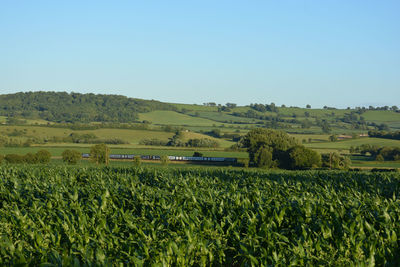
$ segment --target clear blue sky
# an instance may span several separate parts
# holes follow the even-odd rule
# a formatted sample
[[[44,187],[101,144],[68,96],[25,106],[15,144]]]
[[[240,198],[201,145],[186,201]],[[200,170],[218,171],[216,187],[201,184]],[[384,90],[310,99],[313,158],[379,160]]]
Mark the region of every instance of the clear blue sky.
[[[271,103],[302,106],[310,103],[314,108],[326,105],[340,107],[370,105],[400,105],[400,1],[350,0],[236,1],[187,1],[29,1],[1,0],[0,5],[0,93],[45,90],[120,94],[132,97],[182,103],[231,102],[243,105],[253,103]]]

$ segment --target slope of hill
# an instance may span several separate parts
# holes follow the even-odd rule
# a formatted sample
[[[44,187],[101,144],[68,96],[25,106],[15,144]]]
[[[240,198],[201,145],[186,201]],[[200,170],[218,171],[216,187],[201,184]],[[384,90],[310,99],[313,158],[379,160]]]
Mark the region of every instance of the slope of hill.
[[[30,92],[22,93],[0,95],[0,115],[11,117],[18,117],[28,119],[42,119],[55,122],[132,122],[138,119],[138,112],[148,112],[154,110],[175,110],[176,108],[169,104],[151,100],[152,101],[130,98],[119,95],[104,95],[71,93],[61,92]]]
[[[117,95],[103,95],[55,92],[28,92],[4,95],[0,95],[0,113],[1,123],[23,125],[21,119],[26,121],[26,124],[34,124],[33,121],[63,122],[72,123],[110,122],[119,123],[145,122],[148,127],[148,121],[154,125],[163,126],[172,125],[198,132],[207,132],[219,127],[224,132],[239,133],[255,127],[263,127],[283,130],[290,133],[299,134],[357,134],[366,133],[370,130],[396,130],[400,128],[400,113],[397,107],[342,109],[327,107],[319,109],[279,106],[272,104],[251,104],[247,106],[238,106],[232,103],[225,105],[216,104],[208,105],[165,103],[152,100],[143,100]]]

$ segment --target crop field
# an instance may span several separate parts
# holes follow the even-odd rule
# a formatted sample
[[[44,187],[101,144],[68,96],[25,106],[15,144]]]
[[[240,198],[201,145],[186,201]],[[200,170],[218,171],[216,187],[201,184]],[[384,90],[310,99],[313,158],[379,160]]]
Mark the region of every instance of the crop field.
[[[361,115],[368,121],[381,122],[399,122],[400,120],[400,113],[396,113],[392,111],[385,111],[381,110],[383,111],[367,111]]]
[[[341,141],[331,142],[308,143],[305,144],[307,147],[315,149],[348,149],[352,146],[355,146],[353,147],[359,146],[363,144],[367,144],[379,146],[389,146],[400,147],[400,140],[396,140],[379,138],[359,138],[357,139],[350,139]]]
[[[207,119],[201,118],[179,113],[172,111],[151,111],[153,112],[143,113],[140,114],[140,120],[146,120],[152,122],[153,124],[168,125],[178,125],[199,126],[211,126],[217,122]]]
[[[219,265],[230,266],[270,266],[274,265],[343,266],[398,266],[400,262],[399,236],[400,232],[400,198],[400,173],[381,173],[321,171],[288,172],[242,171],[217,168],[162,169],[156,168],[96,167],[2,166],[0,170],[0,265],[83,265],[126,265],[147,266],[155,264],[178,266],[198,265],[203,266]]]

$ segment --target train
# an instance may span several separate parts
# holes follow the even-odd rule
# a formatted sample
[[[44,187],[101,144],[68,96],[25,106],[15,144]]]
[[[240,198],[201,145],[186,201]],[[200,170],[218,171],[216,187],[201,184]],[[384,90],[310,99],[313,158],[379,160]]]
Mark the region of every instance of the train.
[[[203,157],[183,156],[168,156],[169,161],[184,161],[205,162],[218,162],[235,163],[237,162],[237,158],[222,157]],[[123,159],[132,160],[136,157],[134,156],[138,156],[143,160],[161,160],[161,157],[157,155],[145,155],[123,154],[110,154],[109,157],[111,159]],[[81,158],[90,158],[90,154],[88,153],[83,153]]]

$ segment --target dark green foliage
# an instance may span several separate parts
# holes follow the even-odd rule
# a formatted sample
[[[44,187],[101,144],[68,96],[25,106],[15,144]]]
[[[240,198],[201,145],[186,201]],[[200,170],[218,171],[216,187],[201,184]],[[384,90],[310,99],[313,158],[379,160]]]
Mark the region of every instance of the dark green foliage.
[[[289,164],[288,164],[290,169],[307,169],[316,168],[321,166],[321,155],[315,151],[312,150],[303,146],[297,146],[290,148],[287,152],[289,155]]]
[[[364,144],[363,145],[356,147],[352,149],[353,153],[357,152],[363,155],[367,155],[368,154],[373,158],[374,158],[379,161],[396,161],[400,159],[400,148],[398,147],[380,147],[372,145]]]
[[[162,155],[160,159],[161,163],[163,166],[167,166],[168,165],[170,161],[167,155]]]
[[[41,118],[49,121],[62,122],[132,122],[138,119],[137,112],[146,112],[154,110],[175,110],[176,108],[172,105],[152,100],[151,101],[136,99],[118,95],[102,95],[73,93],[69,94],[65,92],[29,92],[25,93],[21,93],[4,95],[0,95],[0,115],[11,117]]]
[[[197,152],[197,151],[193,153],[193,157],[203,157],[203,153]]]
[[[15,163],[24,163],[25,161],[24,155],[12,154],[9,154],[5,155],[5,161],[8,163],[14,164]]]
[[[254,157],[254,163],[257,167],[264,168],[272,168],[277,166],[277,161],[275,160],[273,160],[273,151],[272,147],[268,146],[262,146],[255,152]]]
[[[266,164],[262,167],[270,166],[274,166],[274,161],[278,166],[281,158],[284,153],[290,148],[297,145],[297,141],[284,132],[269,129],[257,128],[252,130],[251,130],[242,138],[240,142],[242,147],[246,147],[249,154],[250,162],[257,166],[261,163]],[[272,161],[269,161],[268,150],[272,155]],[[258,156],[261,155],[261,158]]]
[[[149,139],[144,139],[139,142],[139,144],[144,145],[145,145],[152,146],[150,145],[157,146],[166,146],[168,143],[168,141],[161,140],[156,138],[153,138]]]
[[[382,138],[389,139],[400,140],[400,131],[392,132],[383,131],[379,131],[373,130],[375,131],[369,131],[368,134],[371,137]]]
[[[82,157],[80,152],[76,150],[72,150],[68,149],[62,152],[62,158],[65,163],[72,164],[77,164],[78,162]]]
[[[50,152],[46,150],[41,150],[36,153],[28,153],[24,155],[14,154],[7,154],[4,158],[7,163],[16,164],[22,163],[33,164],[39,164],[37,163],[44,164],[50,162],[51,156]]]
[[[399,227],[400,210],[398,194],[400,190],[400,174],[332,171],[284,171],[275,172],[196,168],[186,169],[114,168],[38,167],[1,167],[0,168],[0,245],[0,266],[24,265],[29,266],[206,266],[400,266]]]
[[[1,155],[0,153],[0,163],[1,165],[4,160],[4,155]]]
[[[185,146],[190,147],[213,147],[215,148],[219,146],[219,144],[217,141],[206,138],[201,138],[203,139],[190,139],[186,142]]]
[[[90,152],[90,156],[91,160],[97,164],[108,164],[109,162],[109,158],[110,150],[108,146],[104,144],[97,144],[93,146],[92,145]]]
[[[134,165],[137,167],[139,167],[141,164],[141,160],[140,156],[135,156],[133,160]]]
[[[45,150],[40,150],[35,154],[37,161],[37,163],[45,164],[49,162],[50,162],[51,157],[51,153],[49,151]]]
[[[350,167],[351,163],[351,161],[349,157],[341,155],[335,152],[332,153],[324,154],[321,155],[322,163],[322,167],[323,167],[331,169],[347,169]]]
[[[264,112],[268,111],[273,112],[278,112],[278,109],[274,103],[269,104],[271,105],[265,104],[265,105],[255,103],[257,104],[250,104],[250,107],[260,112]]]

